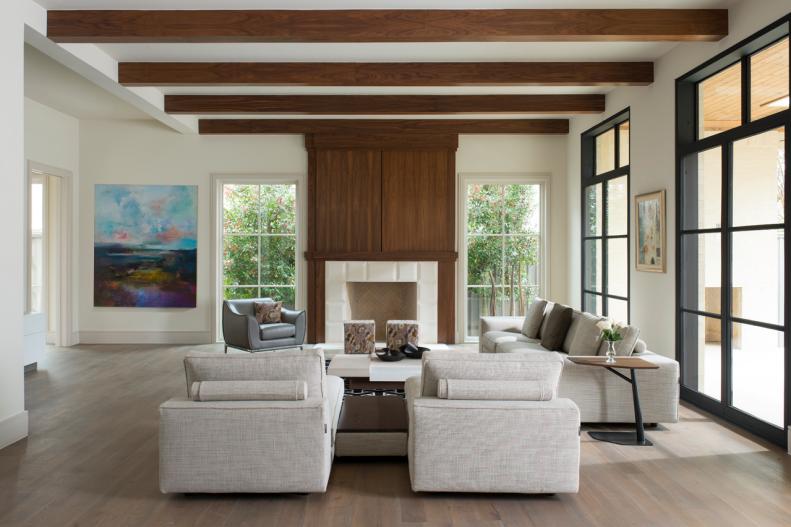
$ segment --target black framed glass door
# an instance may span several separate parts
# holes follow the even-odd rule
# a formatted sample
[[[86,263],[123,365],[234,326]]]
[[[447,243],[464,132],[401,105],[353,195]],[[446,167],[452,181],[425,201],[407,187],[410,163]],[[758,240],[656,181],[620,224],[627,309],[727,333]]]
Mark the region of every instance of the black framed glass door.
[[[788,108],[789,80],[789,21],[787,17],[677,80],[677,305],[677,352],[681,367],[682,397],[777,443],[785,446],[789,414],[789,322],[788,305],[789,248],[787,243],[789,206],[785,194],[791,125],[791,113]]]

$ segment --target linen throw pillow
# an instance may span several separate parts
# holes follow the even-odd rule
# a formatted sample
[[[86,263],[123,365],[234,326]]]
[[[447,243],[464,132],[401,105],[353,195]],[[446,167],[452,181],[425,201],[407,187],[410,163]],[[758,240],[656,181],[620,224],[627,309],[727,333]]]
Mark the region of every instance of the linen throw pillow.
[[[255,302],[254,304],[256,320],[260,324],[280,323],[281,319],[282,301],[275,302]]]
[[[546,326],[542,331],[541,336],[541,345],[548,350],[553,351],[561,351],[567,333],[571,324],[573,312],[573,308],[559,304],[555,304],[552,310],[548,315],[548,320]]]
[[[538,338],[540,328],[544,318],[544,312],[547,305],[547,301],[537,297],[529,307],[526,314],[522,329],[522,334],[529,338]]]

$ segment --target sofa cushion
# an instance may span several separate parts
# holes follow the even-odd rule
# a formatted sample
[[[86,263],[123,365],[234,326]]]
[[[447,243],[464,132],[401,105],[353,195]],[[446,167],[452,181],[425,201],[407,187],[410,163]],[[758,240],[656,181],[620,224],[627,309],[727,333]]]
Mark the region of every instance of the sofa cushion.
[[[561,351],[567,333],[572,319],[573,309],[557,303],[549,314],[549,319],[545,329],[543,330],[541,338],[541,345],[545,348],[552,351]]]
[[[185,356],[184,361],[187,384],[187,395],[190,396],[192,383],[202,381],[267,380],[300,380],[305,382],[308,388],[307,399],[324,398],[325,382],[324,354],[321,350],[312,349],[310,350],[288,350],[276,352],[250,354],[246,353],[236,353],[230,354],[190,352]]]
[[[307,384],[303,381],[288,380],[272,381],[198,381],[191,384],[191,398],[195,401],[292,401],[304,400],[307,395]]]
[[[261,340],[273,340],[283,338],[295,337],[296,332],[296,328],[294,324],[282,323],[269,323],[260,325],[260,336]]]
[[[538,336],[536,337],[539,339],[541,338],[544,332],[549,321],[549,317],[555,305],[556,304],[547,300],[547,304],[545,309],[543,318],[542,323],[540,327]]]
[[[455,351],[427,351],[423,356],[421,381],[422,385],[422,396],[437,397],[438,379],[499,380],[505,381],[538,380],[547,382],[554,394],[564,364],[562,355],[555,353],[534,353],[526,354],[512,353],[484,354]]]
[[[544,314],[547,305],[547,301],[540,298],[535,298],[528,308],[522,328],[522,334],[529,338],[538,338],[540,328],[544,319]]]
[[[498,347],[504,343],[517,342],[529,342],[535,339],[530,339],[520,333],[505,331],[489,331],[480,337],[483,351],[492,353],[496,352]]]
[[[601,331],[596,325],[603,318],[589,313],[580,313],[576,321],[576,327],[570,344],[566,349],[569,355],[575,356],[586,355],[597,355],[601,342]]]
[[[438,384],[438,397],[443,399],[460,400],[491,400],[508,401],[512,400],[531,401],[548,401],[554,398],[554,390],[545,381],[519,381],[485,380],[439,379]]]
[[[622,340],[615,342],[615,350],[616,356],[631,356],[636,346],[640,331],[636,326],[627,326],[620,329]],[[599,347],[598,355],[605,355],[609,346],[606,341],[602,341]]]
[[[542,353],[546,353],[548,350],[541,345],[540,341],[536,340],[529,340],[525,341],[507,342],[497,345],[497,353]]]

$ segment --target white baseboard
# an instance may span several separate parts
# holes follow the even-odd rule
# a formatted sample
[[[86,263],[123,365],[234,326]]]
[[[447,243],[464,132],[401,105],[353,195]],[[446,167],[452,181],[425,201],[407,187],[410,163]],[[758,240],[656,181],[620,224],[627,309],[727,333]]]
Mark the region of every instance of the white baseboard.
[[[213,342],[211,331],[89,331],[79,331],[79,344],[207,344]]]
[[[28,436],[28,411],[22,411],[5,419],[0,422],[0,449],[4,448]]]

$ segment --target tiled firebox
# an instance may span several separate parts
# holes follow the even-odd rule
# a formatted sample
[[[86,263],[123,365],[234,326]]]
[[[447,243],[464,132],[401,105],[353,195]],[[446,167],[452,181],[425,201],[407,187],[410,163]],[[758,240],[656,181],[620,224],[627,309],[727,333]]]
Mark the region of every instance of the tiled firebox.
[[[437,337],[438,262],[370,261],[326,261],[325,266],[325,338],[327,343],[341,343],[343,339],[343,321],[351,319],[351,313],[346,282],[414,282],[417,286],[417,318],[419,325],[419,337],[421,343],[429,344],[436,343]]]

